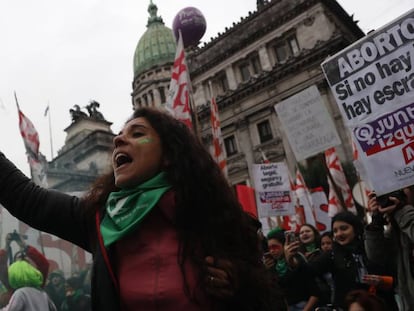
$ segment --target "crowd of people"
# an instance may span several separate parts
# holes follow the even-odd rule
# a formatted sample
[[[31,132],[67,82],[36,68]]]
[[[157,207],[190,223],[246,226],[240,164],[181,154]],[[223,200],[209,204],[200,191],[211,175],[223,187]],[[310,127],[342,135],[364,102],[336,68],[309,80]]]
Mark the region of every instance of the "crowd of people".
[[[29,288],[30,294],[43,304],[44,310],[73,310],[73,303],[95,310],[237,310],[241,311],[312,310],[414,310],[414,253],[414,213],[412,188],[403,189],[404,197],[390,196],[387,206],[373,194],[368,207],[373,216],[369,225],[351,212],[341,212],[333,217],[331,231],[322,234],[310,224],[301,225],[299,233],[287,232],[279,228],[272,229],[266,237],[260,234],[260,221],[243,211],[234,192],[218,166],[200,141],[189,128],[166,113],[152,108],[136,109],[120,133],[115,136],[111,171],[98,179],[84,197],[80,198],[37,186],[0,152],[0,203],[14,216],[35,228],[55,235],[71,242],[92,253],[91,292],[83,288],[80,276],[65,279],[57,270],[47,275],[41,265],[29,262],[27,254],[8,267],[8,283],[4,281],[9,294],[5,310],[15,310],[10,306],[18,300],[20,288]],[[14,272],[29,270],[30,282],[15,282]]]
[[[286,232],[279,228],[271,230],[267,236],[267,246],[264,250],[263,263],[275,276],[285,296],[290,310],[414,310],[414,185],[378,198],[373,191],[370,195],[367,210],[373,219],[368,223],[365,217],[360,217],[348,211],[340,212],[332,218],[332,231],[320,234],[316,228],[309,224],[302,225],[298,233]]]
[[[61,311],[91,311],[90,298],[90,283],[88,277],[90,273],[90,269],[85,269],[73,274],[70,278],[66,278],[61,270],[56,270],[49,272],[50,266],[49,261],[44,254],[31,245],[27,245],[17,232],[6,234],[6,248],[0,250],[0,309],[8,311],[38,310]],[[17,242],[19,249],[14,255],[11,245],[13,241]]]

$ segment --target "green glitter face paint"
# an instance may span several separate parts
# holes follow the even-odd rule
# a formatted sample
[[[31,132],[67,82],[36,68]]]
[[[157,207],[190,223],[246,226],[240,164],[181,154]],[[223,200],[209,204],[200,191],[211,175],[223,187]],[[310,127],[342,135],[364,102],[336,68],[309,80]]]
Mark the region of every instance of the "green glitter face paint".
[[[138,141],[139,144],[147,144],[153,141],[151,138],[145,137],[139,140]]]

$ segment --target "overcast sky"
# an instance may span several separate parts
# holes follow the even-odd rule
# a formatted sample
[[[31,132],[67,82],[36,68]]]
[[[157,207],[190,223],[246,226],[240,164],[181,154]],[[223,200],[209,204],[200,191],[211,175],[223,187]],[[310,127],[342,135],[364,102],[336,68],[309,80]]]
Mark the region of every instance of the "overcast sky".
[[[55,0],[16,0],[12,1],[0,0],[0,149],[21,169],[29,175],[29,167],[27,163],[24,146],[18,128],[18,119],[13,93],[16,91],[21,109],[31,120],[40,134],[40,150],[50,160],[51,154],[48,118],[43,116],[48,103],[50,106],[54,155],[63,146],[66,135],[64,129],[70,125],[71,121],[69,110],[73,105],[86,106],[91,98],[101,103],[100,110],[108,121],[113,122],[112,131],[118,132],[125,120],[132,113],[131,98],[133,71],[133,55],[139,39],[145,31],[148,17],[147,8],[150,0],[73,0],[69,1]],[[202,11],[207,21],[207,31],[202,40],[207,42],[233,23],[239,21],[241,16],[247,16],[249,11],[255,11],[256,0],[199,0],[189,1],[153,0],[166,25],[171,28],[174,17],[182,8],[193,6]],[[353,14],[364,32],[378,28],[412,8],[412,0],[341,0],[340,3],[349,14]]]

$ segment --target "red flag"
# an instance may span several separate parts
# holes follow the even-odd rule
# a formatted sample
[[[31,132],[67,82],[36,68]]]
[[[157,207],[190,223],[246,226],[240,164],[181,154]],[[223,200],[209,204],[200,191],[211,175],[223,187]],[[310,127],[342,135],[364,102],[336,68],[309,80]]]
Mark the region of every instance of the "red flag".
[[[303,210],[304,222],[310,224],[314,226],[316,226],[316,222],[314,213],[313,204],[310,193],[305,183],[302,175],[298,169],[297,168],[296,175],[296,194],[300,204]]]
[[[177,47],[175,59],[173,67],[169,90],[167,100],[166,107],[172,114],[175,118],[185,123],[188,127],[192,129],[192,122],[190,106],[189,99],[189,92],[190,82],[189,75],[185,58],[185,54],[183,42],[182,37],[180,31]]]
[[[260,151],[262,159],[262,163],[267,164],[271,163],[270,162],[267,157],[266,155],[262,150],[261,148]]]
[[[31,171],[32,179],[35,183],[42,186],[47,187],[47,183],[45,171],[42,161],[40,157],[39,148],[39,138],[38,133],[35,128],[33,124],[24,114],[20,109],[17,99],[16,93],[15,95],[16,104],[18,109],[19,123],[20,132],[25,146]]]
[[[257,210],[254,189],[248,186],[244,185],[236,185],[236,191],[238,199],[241,204],[244,211],[255,216],[257,219]]]
[[[331,181],[332,180],[328,179],[329,192],[328,197],[328,215],[331,217],[335,216],[342,208],[340,205],[339,199],[338,198]]]
[[[325,151],[326,163],[333,180],[338,188],[339,188],[343,197],[345,206],[347,209],[355,213],[356,211],[355,205],[352,197],[352,193],[345,176],[342,166],[336,153],[335,148],[331,148]],[[334,200],[333,194],[334,192],[334,186],[330,184],[329,204],[331,207],[331,199]],[[332,214],[330,211],[330,217]],[[331,196],[332,190],[333,192]]]
[[[359,159],[359,155],[357,147],[353,139],[352,140],[352,146],[353,160],[357,160]]]
[[[211,101],[211,123],[213,139],[213,156],[216,162],[220,167],[224,175],[227,176],[227,170],[226,157],[224,151],[224,144],[223,139],[221,133],[220,122],[219,118],[218,109],[214,96]]]
[[[30,120],[25,116],[18,106],[19,126],[21,135],[23,139],[27,154],[30,157],[37,160],[38,159],[39,147],[39,139],[38,134],[34,126]]]
[[[292,199],[295,205],[295,214],[291,215],[287,215],[282,217],[282,226],[284,230],[297,231],[299,230],[299,225],[303,224],[302,223],[302,222],[299,209],[299,202],[296,191],[296,187],[289,173],[289,180],[291,193],[292,195]],[[263,156],[265,157],[264,153],[261,150],[262,154],[262,158]]]
[[[315,213],[316,219],[316,225],[317,229],[321,232],[328,231],[331,229],[331,219],[328,214],[329,210],[329,206],[327,198],[325,193],[322,187],[318,187],[311,190],[311,195],[314,206]]]

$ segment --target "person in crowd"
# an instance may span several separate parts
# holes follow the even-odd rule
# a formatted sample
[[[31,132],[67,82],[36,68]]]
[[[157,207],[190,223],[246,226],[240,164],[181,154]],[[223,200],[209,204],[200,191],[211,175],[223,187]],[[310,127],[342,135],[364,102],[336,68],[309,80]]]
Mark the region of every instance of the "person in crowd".
[[[8,270],[9,284],[14,291],[7,306],[6,306],[1,310],[10,311],[20,311],[43,310],[56,311],[55,306],[46,293],[42,288],[43,280],[42,273],[25,260],[18,260],[9,266]]]
[[[322,234],[321,235],[321,249],[323,252],[327,252],[332,250],[333,246],[333,236],[331,231],[327,231]]]
[[[269,270],[273,276],[274,281],[279,285],[284,292],[288,306],[290,311],[301,310],[313,310],[318,300],[319,292],[314,279],[312,275],[310,275],[304,264],[305,258],[299,254],[295,257],[298,269],[292,270],[285,256],[285,246],[287,251],[291,251],[292,248],[296,248],[299,246],[299,242],[291,242],[290,244],[286,244],[285,231],[279,228],[275,228],[269,232],[267,236],[269,255],[265,256],[264,261],[265,265]]]
[[[396,291],[401,310],[410,311],[414,311],[414,208],[414,186],[411,186],[386,196],[384,200],[377,198],[374,192],[370,194],[368,202],[368,209],[373,215],[371,223],[366,226],[365,231],[365,244],[368,258],[374,262],[394,267],[396,272]],[[384,224],[389,223],[389,230],[385,233]]]
[[[268,274],[259,259],[257,232],[242,209],[234,193],[220,169],[203,145],[190,129],[167,113],[151,108],[141,108],[136,110],[113,141],[112,171],[98,179],[85,197],[81,198],[39,187],[18,170],[4,155],[0,153],[0,203],[14,216],[35,228],[55,235],[71,242],[92,253],[93,257],[92,290],[91,295],[93,310],[167,310],[174,306],[174,310],[274,310],[273,293]]]
[[[5,249],[0,250],[0,281],[2,285],[0,297],[0,307],[6,306],[9,302],[14,290],[9,283],[9,276],[8,272],[9,268],[7,260],[11,258],[11,264],[19,260],[24,260],[29,263],[35,268],[41,272],[43,281],[40,287],[44,287],[46,279],[48,275],[49,266],[49,262],[43,254],[31,245],[27,245],[16,231],[15,231],[6,235]],[[19,249],[13,256],[12,251],[11,244],[14,240],[19,247]]]
[[[333,248],[333,235],[331,231],[327,231],[323,233],[322,232],[320,242],[321,240],[321,245],[320,247],[322,252],[331,252]],[[329,302],[324,302],[328,305],[333,305],[334,299],[334,290],[335,292],[334,284],[331,272],[326,272],[322,277],[325,282],[329,288]]]
[[[347,293],[353,290],[361,289],[368,290],[369,286],[364,280],[364,275],[375,274],[382,274],[381,267],[376,266],[369,262],[366,256],[363,243],[363,224],[359,217],[348,211],[337,213],[332,219],[332,229],[335,241],[331,252],[326,252],[308,264],[315,275],[321,275],[330,272],[332,275],[334,286],[334,305],[343,309],[346,308],[345,298]],[[391,293],[381,292],[382,295],[388,295],[388,302],[391,311],[396,307]]]
[[[74,275],[66,280],[65,293],[65,298],[62,304],[61,309],[63,311],[90,311],[91,309],[90,298],[89,294],[85,293],[83,283],[83,278],[78,275]]]
[[[65,278],[63,272],[60,270],[54,270],[49,274],[48,281],[45,287],[45,291],[46,291],[50,298],[54,303],[58,311],[62,310],[61,309],[62,304],[65,298]]]
[[[0,280],[1,284],[0,289],[0,308],[4,307],[8,304],[12,294],[12,290],[10,287],[8,280],[8,254],[6,250],[4,249],[0,249]]]
[[[299,243],[300,241],[299,251],[305,256],[307,260],[312,260],[313,257],[319,256],[321,252],[320,247],[320,234],[318,230],[314,226],[310,224],[303,224],[299,230]]]
[[[303,254],[308,262],[315,260],[322,254],[321,247],[321,237],[319,231],[313,225],[309,224],[304,224],[300,227],[299,234],[299,246],[298,251]],[[321,276],[315,276],[315,281],[319,289],[319,293],[318,306],[324,306],[328,305],[332,303],[332,279],[331,274],[327,273]]]
[[[346,310],[351,311],[388,311],[387,306],[383,300],[379,297],[368,292],[364,290],[355,290],[348,293],[345,299],[346,305]]]

